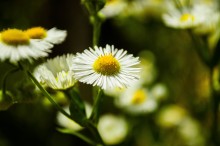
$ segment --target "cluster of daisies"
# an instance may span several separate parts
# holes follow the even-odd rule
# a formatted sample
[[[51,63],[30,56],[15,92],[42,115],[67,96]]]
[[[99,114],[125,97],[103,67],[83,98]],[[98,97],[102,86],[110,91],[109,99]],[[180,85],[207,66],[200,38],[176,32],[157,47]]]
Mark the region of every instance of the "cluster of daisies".
[[[110,145],[116,145],[124,141],[131,131],[132,129],[131,123],[129,121],[131,117],[136,116],[151,114],[157,110],[159,106],[160,101],[165,100],[168,96],[168,90],[165,84],[156,82],[156,75],[155,58],[153,54],[149,51],[141,51],[139,57],[140,55],[140,65],[139,65],[141,69],[140,74],[140,80],[133,80],[128,88],[117,86],[112,86],[112,88],[108,88],[104,90],[104,94],[109,97],[113,104],[112,108],[115,107],[121,111],[116,113],[106,112],[101,115],[97,124],[97,127],[101,137],[105,144]],[[83,129],[80,125],[64,116],[61,112],[57,112],[57,122],[61,127],[65,129],[69,129],[73,131],[79,131]],[[86,116],[90,117],[92,110],[93,106],[88,102],[84,102],[85,106]],[[69,107],[68,105],[63,108],[68,112]],[[96,66],[95,62],[92,66]],[[82,66],[81,69],[86,68]],[[82,73],[79,75],[84,76]],[[126,113],[125,117],[123,113]],[[112,81],[109,79],[105,79],[107,80]],[[92,76],[88,78],[93,78]],[[107,56],[105,57],[112,58]],[[107,73],[111,74],[112,72]],[[114,70],[116,70],[116,66]],[[104,63],[104,61],[101,62]]]
[[[189,1],[183,0],[176,3],[173,2],[167,3],[167,12],[162,15],[163,19],[166,25],[171,27],[178,28],[187,28],[200,27],[201,32],[203,29],[201,28],[204,28],[217,27],[217,24],[220,20],[220,16],[219,12],[218,1],[216,0],[199,0]]]
[[[103,16],[107,18],[117,18],[122,19],[132,17],[138,18],[138,20],[144,20],[153,17],[157,19],[162,21],[166,26],[177,29],[191,29],[195,34],[203,36],[207,36],[208,47],[211,49],[215,48],[220,37],[220,13],[219,0],[131,0],[106,0],[106,5],[99,11]]]
[[[0,32],[0,52],[1,52],[0,56],[0,60],[3,61],[10,60],[8,61],[15,64],[19,61],[23,60],[27,60],[32,61],[33,59],[37,59],[41,57],[46,57],[51,52],[51,48],[52,48],[54,44],[58,44],[64,41],[66,37],[67,33],[63,30],[59,30],[55,28],[53,28],[49,30],[47,30],[41,27],[34,27],[26,30],[12,29],[7,29]]]
[[[139,76],[140,69],[138,66],[140,61],[138,57],[133,57],[133,55],[128,55],[126,50],[121,49],[117,49],[113,46],[107,45],[105,48],[95,46],[94,48],[85,49],[83,53],[71,54],[56,57],[53,59],[49,59],[44,63],[36,68],[34,72],[35,76],[39,82],[48,86],[54,89],[66,89],[72,87],[78,81],[100,87],[103,89],[117,87],[121,88],[126,87],[133,81],[138,80]],[[12,29],[3,30],[0,34],[0,52],[1,50],[0,59],[2,62],[7,60],[12,63],[17,64],[19,61],[23,60],[34,61],[32,60],[47,56],[54,44],[58,44],[64,41],[68,32],[54,28],[47,30],[41,27],[35,27],[26,30]]]

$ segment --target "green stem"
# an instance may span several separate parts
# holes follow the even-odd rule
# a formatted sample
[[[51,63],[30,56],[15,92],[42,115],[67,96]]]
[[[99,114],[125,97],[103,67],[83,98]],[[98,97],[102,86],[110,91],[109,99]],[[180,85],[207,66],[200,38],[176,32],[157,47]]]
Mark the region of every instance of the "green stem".
[[[99,41],[100,35],[101,25],[102,23],[97,13],[94,13],[96,14],[92,16],[92,20],[93,30],[93,46],[97,46]]]
[[[34,83],[41,91],[53,105],[63,114],[70,119],[71,119],[71,117],[66,111],[65,112],[61,106],[60,108],[60,105],[56,103],[56,102],[53,98],[52,96],[51,98],[51,96],[40,84],[32,74],[28,71],[26,71],[27,74],[31,79]]]
[[[71,130],[67,129],[62,129],[58,128],[57,130],[63,133],[71,134],[83,140],[89,144],[95,146],[100,146],[100,145],[96,143],[92,140],[86,136],[81,134],[81,133]]]
[[[188,32],[192,40],[192,43],[193,41],[195,47],[194,47],[201,60],[205,65],[209,67],[210,65],[211,67],[211,55],[209,50],[207,46],[200,38],[195,36],[191,31],[192,30],[188,30]]]
[[[103,90],[100,88],[99,87],[98,93],[95,99],[95,101],[93,107],[92,113],[90,117],[90,120],[95,124],[99,123],[98,122],[99,117],[101,109],[100,111],[100,109],[102,101],[103,97],[102,99]]]
[[[174,0],[175,3],[177,8],[179,8],[182,12],[182,5],[180,1],[178,0]]]
[[[15,72],[19,70],[19,68],[14,68],[5,73],[4,77],[3,75],[2,86],[2,92],[4,96],[6,93],[6,83],[7,79],[10,74]]]
[[[86,125],[86,126],[92,134],[94,137],[95,135],[96,140],[101,144],[98,145],[102,146],[106,146],[105,145],[98,131],[96,126],[91,122],[93,121],[88,120],[87,124]]]
[[[211,81],[210,79],[211,93],[211,97],[212,111],[213,115],[212,117],[213,121],[212,119],[211,135],[210,141],[214,143],[215,146],[219,146],[220,143],[219,142],[218,124],[219,124],[218,121],[219,117],[218,113],[219,107],[219,96],[217,92],[218,91],[215,91],[213,84],[213,79],[212,79],[214,68],[215,67],[210,67],[210,75]]]

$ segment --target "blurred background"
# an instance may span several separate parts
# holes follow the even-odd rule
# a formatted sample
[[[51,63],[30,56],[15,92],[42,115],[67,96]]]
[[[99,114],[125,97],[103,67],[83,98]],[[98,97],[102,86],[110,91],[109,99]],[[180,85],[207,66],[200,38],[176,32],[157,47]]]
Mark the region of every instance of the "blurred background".
[[[206,146],[210,136],[211,119],[212,117],[210,106],[210,84],[209,70],[201,61],[195,51],[193,43],[187,31],[169,28],[164,25],[161,19],[160,12],[156,12],[160,7],[151,7],[144,13],[147,15],[133,15],[107,19],[103,22],[99,44],[104,47],[107,44],[113,45],[119,49],[123,48],[135,56],[143,56],[143,51],[147,52],[147,60],[148,64],[153,65],[154,70],[146,86],[150,89],[158,83],[162,83],[165,87],[164,97],[157,104],[157,109],[150,113],[138,115],[130,115],[121,110],[113,105],[114,98],[108,97],[111,95],[106,95],[102,113],[122,113],[128,120],[133,121],[133,128],[129,133],[126,140],[114,145],[139,146]],[[54,27],[68,31],[68,35],[65,41],[61,44],[54,47],[52,52],[49,57],[54,57],[61,54],[81,52],[85,49],[92,46],[92,27],[89,22],[88,13],[79,0],[39,0],[35,1],[23,0],[0,0],[0,29],[15,28],[25,29],[35,26],[41,26],[47,29]],[[59,133],[56,129],[59,125],[57,123],[57,112],[55,108],[46,101],[39,94],[36,98],[33,91],[34,87],[31,82],[22,88],[21,83],[14,84],[14,81],[18,79],[19,72],[11,77],[8,84],[8,88],[15,92],[19,96],[18,103],[11,106],[6,110],[0,111],[0,146],[58,146],[89,145],[76,137],[71,135]],[[91,87],[86,85],[80,85],[82,97],[91,102]],[[0,66],[1,77],[10,67],[1,62]],[[22,83],[27,80],[20,74]],[[186,119],[184,124],[178,124]],[[60,102],[65,105],[65,100]],[[25,95],[20,92],[27,92]]]

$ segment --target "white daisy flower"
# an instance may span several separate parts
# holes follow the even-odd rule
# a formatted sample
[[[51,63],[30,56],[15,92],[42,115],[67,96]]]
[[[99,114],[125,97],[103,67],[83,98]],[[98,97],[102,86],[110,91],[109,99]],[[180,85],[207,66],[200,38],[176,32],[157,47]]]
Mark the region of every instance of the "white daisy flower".
[[[94,86],[99,86],[103,89],[113,88],[115,87],[119,87],[121,88],[129,86],[132,82],[138,79],[139,79],[139,74],[140,70],[137,66],[140,62],[138,57],[133,57],[133,55],[127,55],[127,51],[123,50],[124,49],[119,50],[115,48],[112,46],[106,45],[106,48],[97,47],[97,46],[93,48],[95,49],[90,48],[89,50],[85,49],[83,53],[77,53],[77,54],[73,62],[72,69],[74,72],[76,80],[77,79],[81,82],[89,84],[91,84]]]
[[[42,42],[38,40],[34,40],[30,39],[28,35],[21,30],[17,29],[8,29],[1,32],[0,33],[0,60],[3,61],[7,60],[7,59],[12,63],[17,63],[18,61],[28,59],[30,62],[32,59],[36,59],[42,57],[46,57],[51,50],[50,50],[53,46],[53,45],[47,42]]]
[[[75,78],[74,77],[74,72],[71,70],[70,69],[74,55],[67,54],[67,55],[60,56],[53,58],[55,59],[50,59],[45,63],[39,66],[35,69],[34,74],[36,78],[40,83],[44,83],[50,87],[54,89],[66,89],[72,87],[76,82]]]
[[[28,29],[25,31],[28,36],[32,39],[38,39],[43,40],[52,44],[58,44],[62,43],[65,39],[67,35],[67,31],[65,30],[60,30],[56,28],[54,28],[47,30],[42,27],[34,27],[29,29]]]
[[[157,108],[157,104],[156,100],[147,89],[144,88],[140,85],[133,85],[132,87],[128,88],[125,92],[121,94],[119,98],[116,98],[115,102],[118,107],[123,109],[128,112],[132,114],[143,114],[152,112]],[[138,82],[137,84],[139,84]]]
[[[181,12],[179,9],[175,9],[171,8],[168,10],[168,13],[163,15],[163,19],[165,24],[170,27],[177,28],[185,29],[189,28],[193,28],[200,25],[206,21],[207,21],[210,16],[211,15],[209,15],[212,9],[211,7],[204,5],[196,5],[194,6],[190,7],[192,8],[183,7]]]
[[[129,127],[127,122],[123,117],[110,114],[105,114],[100,117],[97,127],[100,134],[104,142],[105,143],[109,145],[113,145],[118,144],[123,141],[126,137],[128,133]]]

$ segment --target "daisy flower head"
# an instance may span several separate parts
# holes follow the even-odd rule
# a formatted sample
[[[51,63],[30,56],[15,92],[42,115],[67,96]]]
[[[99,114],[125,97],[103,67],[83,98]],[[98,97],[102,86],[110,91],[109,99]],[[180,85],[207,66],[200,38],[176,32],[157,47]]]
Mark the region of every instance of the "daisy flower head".
[[[24,31],[17,29],[8,29],[0,32],[0,60],[3,61],[8,60],[12,63],[15,63],[15,65],[18,61],[28,59],[26,60],[32,61],[32,59],[36,59],[42,57],[46,57],[51,50],[50,50],[53,46],[53,45],[47,42],[42,42],[38,40],[32,40]]]
[[[153,112],[157,107],[157,102],[156,100],[150,92],[151,91],[149,91],[137,83],[137,84],[132,86],[132,87],[127,88],[125,92],[120,95],[120,97],[115,99],[115,103],[118,107],[123,109],[129,113],[132,114],[143,114]]]
[[[210,14],[212,8],[208,6],[204,5],[194,5],[196,6],[188,7],[183,7],[182,10],[175,8],[168,7],[168,12],[162,16],[165,24],[170,27],[183,29],[194,28],[200,25],[206,21],[207,21],[210,16],[209,14]]]
[[[40,65],[35,69],[34,74],[36,78],[40,83],[44,83],[48,86],[53,89],[57,89],[61,90],[69,88],[73,86],[76,82],[75,78],[74,77],[74,73],[71,69],[70,71],[70,66],[74,57],[74,55],[69,54],[65,55],[56,57],[53,59],[49,59],[47,62]]]
[[[65,39],[67,35],[67,31],[65,30],[60,30],[56,28],[55,27],[48,30],[44,29],[46,28],[40,27],[34,27],[30,28],[25,31],[28,36],[32,39],[37,39],[42,40],[48,42],[52,44],[58,44],[62,43]]]
[[[114,46],[106,45],[106,47],[104,48],[95,46],[93,50],[93,48],[87,49],[82,53],[77,53],[75,58],[73,62],[72,69],[74,72],[75,78],[81,82],[101,87],[103,89],[113,88],[117,87],[121,88],[129,86],[132,82],[137,80],[139,79],[139,75],[140,69],[138,66],[140,62],[138,57],[133,57],[133,55],[128,55],[126,51],[122,49],[118,50],[119,49],[114,48]]]

